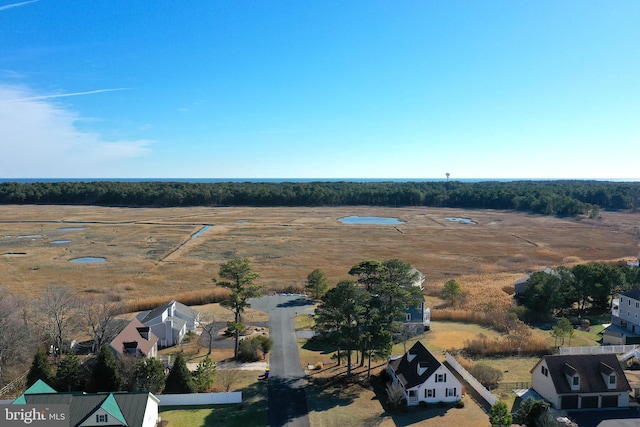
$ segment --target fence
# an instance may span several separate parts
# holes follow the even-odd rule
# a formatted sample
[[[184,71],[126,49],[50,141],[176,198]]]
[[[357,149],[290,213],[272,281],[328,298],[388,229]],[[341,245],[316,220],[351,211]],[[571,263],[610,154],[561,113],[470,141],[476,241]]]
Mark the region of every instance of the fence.
[[[525,389],[529,389],[530,387],[530,383],[528,382],[500,382],[499,387],[500,390],[510,390]]]
[[[221,393],[203,393],[181,394],[171,394],[155,395],[160,400],[158,406],[179,406],[202,405],[242,403],[242,392],[223,392]]]
[[[610,345],[608,346],[595,346],[573,347],[559,347],[559,355],[591,354],[623,354],[632,351],[638,347],[637,345]]]
[[[499,400],[494,395],[479,382],[455,360],[456,359],[447,352],[446,355],[446,362],[472,387],[485,399],[490,406],[492,406]]]

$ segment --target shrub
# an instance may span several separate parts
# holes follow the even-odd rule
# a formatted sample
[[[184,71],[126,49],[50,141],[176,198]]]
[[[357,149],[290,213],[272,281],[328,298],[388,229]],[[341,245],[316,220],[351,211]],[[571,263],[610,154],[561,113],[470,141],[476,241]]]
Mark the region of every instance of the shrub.
[[[503,377],[502,371],[498,369],[483,363],[478,363],[471,368],[470,373],[483,385],[488,389],[491,390],[496,388]]]
[[[260,342],[255,339],[244,339],[239,342],[238,353],[238,359],[242,362],[255,362],[260,360]]]
[[[455,408],[459,408],[460,409],[465,407],[465,403],[461,400],[459,401],[457,401],[455,405]]]
[[[428,403],[424,401],[420,401],[419,403],[419,407],[422,409],[428,409]]]

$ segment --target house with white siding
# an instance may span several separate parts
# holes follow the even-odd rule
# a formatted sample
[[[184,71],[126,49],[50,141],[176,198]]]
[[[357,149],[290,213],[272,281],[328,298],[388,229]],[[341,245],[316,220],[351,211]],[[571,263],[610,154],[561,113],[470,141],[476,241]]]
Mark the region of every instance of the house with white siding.
[[[422,402],[430,403],[447,402],[458,402],[464,394],[464,388],[460,381],[418,340],[404,355],[389,359],[387,370],[395,383],[399,385],[403,391],[408,406],[414,406]]]
[[[532,389],[557,409],[618,408],[624,408],[629,406],[629,394],[631,388],[620,364],[615,354],[581,354],[577,355],[552,355],[544,356],[535,366],[532,370]]]

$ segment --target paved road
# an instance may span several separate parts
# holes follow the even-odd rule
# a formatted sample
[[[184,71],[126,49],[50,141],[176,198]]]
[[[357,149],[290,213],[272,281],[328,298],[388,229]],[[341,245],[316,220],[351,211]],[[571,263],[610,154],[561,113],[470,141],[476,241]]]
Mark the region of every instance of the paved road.
[[[274,295],[250,300],[251,307],[269,313],[269,320],[267,324],[274,344],[270,354],[270,375],[268,387],[268,420],[269,426],[274,427],[286,426],[291,427],[310,427],[305,389],[304,371],[301,366],[293,321],[296,314],[310,311],[313,302],[303,296],[291,295]]]

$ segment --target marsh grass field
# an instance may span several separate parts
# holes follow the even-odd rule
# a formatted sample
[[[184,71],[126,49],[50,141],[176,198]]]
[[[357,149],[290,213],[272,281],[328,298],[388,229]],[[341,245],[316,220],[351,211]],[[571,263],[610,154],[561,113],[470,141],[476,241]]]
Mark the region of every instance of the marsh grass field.
[[[186,293],[211,292],[221,263],[236,257],[247,257],[260,275],[259,282],[271,291],[302,287],[308,274],[316,268],[323,269],[332,283],[349,278],[347,271],[360,260],[398,258],[413,265],[426,275],[426,292],[436,295],[446,280],[454,278],[460,282],[466,296],[461,303],[471,309],[491,301],[497,303],[508,301],[508,294],[502,290],[530,272],[549,266],[595,261],[614,261],[638,257],[640,213],[603,212],[599,219],[551,217],[504,211],[425,208],[334,207],[284,208],[218,207],[170,208],[131,208],[80,206],[2,205],[0,209],[0,267],[3,288],[24,295],[36,295],[48,284],[65,285],[81,293],[114,295],[121,299],[176,297]],[[337,220],[346,216],[376,216],[397,218],[405,222],[399,225],[361,225],[343,224]],[[107,261],[94,263],[75,263],[69,261],[79,257],[104,257]],[[471,218],[476,224],[447,221],[449,217]],[[191,238],[206,225],[210,226],[196,237]]]

